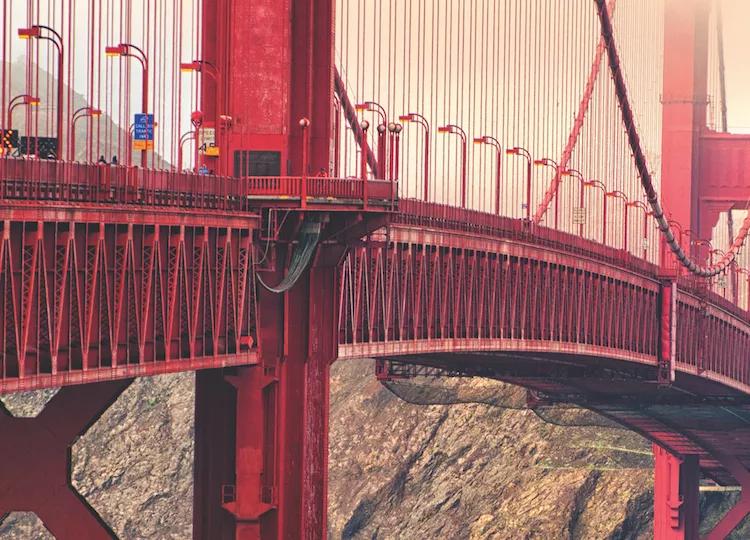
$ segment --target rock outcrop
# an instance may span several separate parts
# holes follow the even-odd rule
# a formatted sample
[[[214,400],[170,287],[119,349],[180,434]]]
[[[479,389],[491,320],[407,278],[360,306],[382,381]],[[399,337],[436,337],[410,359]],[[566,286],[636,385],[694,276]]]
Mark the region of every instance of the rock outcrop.
[[[652,496],[649,443],[625,430],[596,427],[562,427],[542,420],[531,411],[484,404],[416,405],[405,403],[374,379],[372,361],[337,362],[332,371],[329,508],[329,538],[562,539],[651,539]],[[74,448],[74,483],[122,539],[186,539],[191,537],[192,486],[193,376],[188,374],[137,380]],[[50,538],[32,514],[12,514],[0,527],[0,539],[26,539]],[[513,389],[493,381],[463,380],[448,383],[468,402],[474,388],[511,396]],[[3,397],[3,401],[17,413],[34,414],[48,398],[50,392]],[[714,522],[730,504],[733,494],[712,493],[701,499],[706,523]],[[734,534],[735,539],[750,537],[748,528]]]

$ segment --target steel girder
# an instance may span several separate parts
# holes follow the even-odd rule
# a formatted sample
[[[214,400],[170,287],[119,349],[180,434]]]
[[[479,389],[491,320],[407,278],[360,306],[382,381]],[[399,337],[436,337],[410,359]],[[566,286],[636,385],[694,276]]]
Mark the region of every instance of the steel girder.
[[[165,220],[154,215],[150,223],[118,222],[5,220],[0,223],[0,392],[4,392],[229,365],[253,363],[257,341],[251,228],[158,223]]]

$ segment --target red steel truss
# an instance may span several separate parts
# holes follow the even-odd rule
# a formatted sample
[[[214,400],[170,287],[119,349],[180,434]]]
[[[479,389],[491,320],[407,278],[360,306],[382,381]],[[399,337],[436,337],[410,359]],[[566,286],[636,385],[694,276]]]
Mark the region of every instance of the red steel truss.
[[[655,537],[680,540],[697,536],[697,493],[699,469],[718,481],[750,485],[747,429],[714,433],[688,418],[678,425],[617,401],[635,397],[639,406],[676,398],[746,404],[750,386],[748,314],[670,268],[666,256],[659,268],[620,250],[532,223],[449,206],[397,199],[396,181],[368,180],[367,166],[379,177],[365,131],[346,108],[363,160],[360,178],[325,178],[337,168],[338,123],[329,112],[334,99],[333,0],[202,0],[200,65],[213,66],[214,77],[201,78],[201,119],[217,132],[218,151],[201,158],[218,176],[36,159],[0,159],[0,393],[54,386],[65,386],[37,419],[18,419],[0,413],[0,515],[13,510],[34,510],[58,538],[109,538],[114,534],[70,486],[70,447],[136,376],[197,369],[194,534],[196,538],[324,538],[326,526],[329,365],[336,358],[375,357],[381,371],[388,358],[455,374],[505,368],[497,377],[542,393],[570,396],[656,441]],[[706,132],[707,50],[706,4],[697,0],[666,0],[663,110],[662,197],[676,221],[705,239],[718,213],[748,198],[743,168],[728,156],[747,156],[748,139]],[[278,284],[287,276],[301,227],[312,214],[324,230],[309,267],[292,289],[280,295],[260,288],[259,282]],[[250,152],[273,152],[281,176],[250,176],[242,164]],[[748,513],[750,499],[744,496],[708,537],[723,538]],[[398,163],[397,128],[394,124],[391,160]],[[345,84],[336,80],[343,106],[347,100]],[[546,205],[563,173],[558,169]],[[584,124],[580,114],[573,134]]]
[[[253,221],[208,225],[186,224],[184,216],[120,215],[111,220],[96,214],[57,212],[69,218],[9,219],[0,222],[0,388],[3,392],[230,365],[255,363],[256,303],[252,243]]]
[[[522,222],[495,216],[480,217],[477,213],[410,201],[401,201],[402,212],[393,217],[388,234],[372,235],[369,240],[353,248],[342,265],[339,310],[339,358],[372,357],[475,351],[509,351],[571,354],[614,358],[656,366],[663,357],[668,369],[698,374],[750,393],[750,374],[743,351],[750,345],[750,328],[744,312],[715,294],[702,292],[689,279],[679,283],[673,310],[661,300],[672,292],[671,283],[660,278],[658,268],[628,254],[551,229],[531,228]]]

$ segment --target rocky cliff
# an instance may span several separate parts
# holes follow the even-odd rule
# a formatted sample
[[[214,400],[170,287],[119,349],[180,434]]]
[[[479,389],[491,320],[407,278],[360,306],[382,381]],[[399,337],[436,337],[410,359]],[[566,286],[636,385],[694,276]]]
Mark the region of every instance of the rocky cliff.
[[[329,538],[562,539],[643,539],[651,537],[651,480],[649,444],[624,430],[595,427],[564,427],[543,421],[531,411],[484,404],[407,405],[374,379],[371,361],[337,363],[332,371],[329,514]],[[193,377],[189,374],[137,380],[74,448],[74,483],[123,539],[160,538],[186,539],[191,537]],[[12,514],[0,527],[0,539],[50,538],[32,514]],[[449,382],[465,402],[470,400],[473,388],[481,387],[483,395],[496,394],[504,398],[495,403],[512,403],[512,389],[494,382],[463,380]],[[44,394],[6,396],[3,400],[15,413],[32,414],[44,400]],[[703,498],[707,523],[715,520],[733,497],[722,493]],[[734,538],[749,538],[749,530],[742,530]]]

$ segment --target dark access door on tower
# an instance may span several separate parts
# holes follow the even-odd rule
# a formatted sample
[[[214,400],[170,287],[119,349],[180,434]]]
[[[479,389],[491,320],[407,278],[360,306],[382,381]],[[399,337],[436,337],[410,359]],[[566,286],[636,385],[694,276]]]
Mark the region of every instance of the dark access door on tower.
[[[281,152],[275,151],[259,151],[237,150],[234,153],[234,162],[233,173],[235,177],[243,177],[247,176],[262,177],[276,177],[280,176],[281,170]]]

